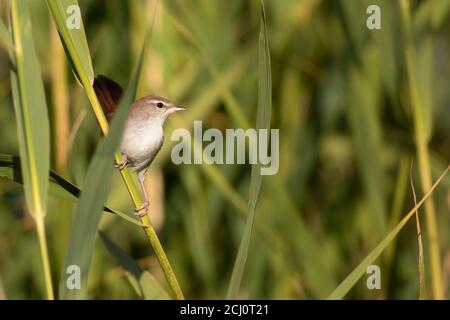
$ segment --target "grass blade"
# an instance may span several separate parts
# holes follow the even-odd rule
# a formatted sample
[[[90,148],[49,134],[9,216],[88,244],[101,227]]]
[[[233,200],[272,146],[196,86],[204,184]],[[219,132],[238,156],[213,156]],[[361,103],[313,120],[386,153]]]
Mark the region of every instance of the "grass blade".
[[[44,88],[40,74],[40,68],[33,41],[30,16],[28,10],[28,3],[24,0],[19,0],[11,3],[12,30],[14,46],[11,56],[13,67],[11,72],[12,90],[18,130],[19,149],[21,156],[21,163],[23,170],[24,187],[27,206],[36,223],[43,266],[44,276],[48,299],[54,299],[46,240],[44,220],[46,212],[48,181],[48,174],[50,158],[50,152],[49,123]]]
[[[78,187],[55,172],[50,169],[49,188],[48,192],[50,196],[52,196],[70,201],[77,204],[81,191]],[[23,184],[22,170],[20,164],[20,157],[9,155],[0,154],[0,177],[4,177],[18,184]],[[145,227],[145,225],[139,221],[116,209],[105,206],[103,209],[104,212],[112,213],[117,215],[127,221],[141,227]]]
[[[48,0],[47,3],[52,13],[59,28],[58,29],[60,36],[63,40],[64,48],[71,64],[78,81],[83,85],[82,77],[86,77],[89,82],[92,83],[94,78],[94,74],[87,41],[81,16],[79,18],[80,25],[75,28],[61,28],[62,25],[66,26],[68,22],[77,17],[78,12],[76,8],[80,8],[77,0]]]
[[[450,169],[450,164],[429,190],[417,204],[405,216],[388,234],[366,257],[339,285],[331,294],[327,299],[332,300],[342,299],[363,275],[366,271],[368,266],[372,264],[389,244],[396,236],[415,213],[431,195],[435,189]]]
[[[418,259],[419,281],[419,299],[422,300],[427,299],[427,294],[425,280],[425,267],[423,253],[422,232],[421,234],[420,220],[418,210],[415,210],[416,225],[418,245]],[[417,199],[414,185],[413,180],[413,161],[411,161],[410,172],[410,183],[414,201],[415,206],[417,206]]]
[[[99,143],[88,170],[85,183],[84,191],[81,195],[79,203],[77,207],[71,231],[67,256],[64,270],[71,265],[76,265],[80,267],[81,271],[81,290],[70,290],[66,287],[65,273],[60,283],[60,297],[63,299],[82,299],[86,298],[87,290],[87,279],[94,246],[97,228],[105,201],[108,195],[110,182],[114,170],[113,163],[113,157],[117,149],[130,106],[134,98],[142,65],[143,57],[146,47],[145,43],[138,65],[127,89],[119,104],[118,109],[112,122],[110,130],[107,136]]]
[[[105,246],[109,252],[122,267],[125,271],[127,277],[133,287],[139,296],[147,300],[165,300],[170,299],[169,294],[164,289],[150,273],[144,270],[130,257],[107,236],[104,232],[100,231],[99,234]]]
[[[272,102],[272,92],[270,58],[269,46],[267,36],[265,11],[264,10],[264,3],[262,0],[261,22],[260,26],[258,68],[259,75],[258,96],[258,100],[257,129],[270,129],[270,125]],[[243,235],[235,262],[227,294],[227,299],[236,299],[241,283],[246,262],[254,223],[256,207],[262,181],[262,177],[260,173],[261,165],[258,163],[252,166],[248,206],[248,215]]]
[[[47,3],[55,21],[60,37],[68,58],[71,63],[72,69],[75,74],[77,79],[85,90],[102,131],[105,135],[108,131],[108,124],[92,87],[94,76],[91,59],[84,30],[81,23],[80,29],[69,29],[66,23],[68,18],[66,14],[67,6],[72,5],[78,5],[77,0],[65,0],[61,1],[55,0],[47,0]]]
[[[429,37],[419,43],[416,50],[410,12],[409,2],[403,0],[401,3],[401,11],[403,19],[403,25],[405,32],[405,53],[409,90],[414,124],[415,142],[417,149],[417,157],[421,182],[422,191],[429,190],[432,183],[430,157],[428,145],[433,131],[432,114],[433,96],[432,92],[433,82],[432,68],[433,60],[433,46],[432,39]],[[426,224],[429,238],[430,270],[433,296],[432,294],[432,299],[444,299],[444,292],[440,254],[440,249],[438,231],[434,203],[431,198],[424,206]]]

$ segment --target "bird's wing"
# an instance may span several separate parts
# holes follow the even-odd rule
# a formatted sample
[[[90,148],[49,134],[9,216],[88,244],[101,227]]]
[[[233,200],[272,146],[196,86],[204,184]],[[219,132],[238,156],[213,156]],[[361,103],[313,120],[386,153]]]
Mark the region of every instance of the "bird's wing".
[[[113,115],[120,99],[123,93],[122,87],[114,81],[104,76],[100,75],[94,78],[93,87],[105,115],[109,121]]]

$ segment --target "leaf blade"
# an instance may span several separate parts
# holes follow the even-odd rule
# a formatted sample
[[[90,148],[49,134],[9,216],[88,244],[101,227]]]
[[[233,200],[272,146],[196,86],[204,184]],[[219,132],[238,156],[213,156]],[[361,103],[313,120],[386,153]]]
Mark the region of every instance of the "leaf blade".
[[[54,298],[50,267],[46,239],[44,219],[46,214],[48,183],[47,175],[50,164],[50,143],[49,122],[43,82],[40,75],[40,67],[35,48],[31,27],[31,20],[28,9],[28,2],[24,0],[18,0],[11,3],[12,38],[13,44],[10,48],[10,58],[12,63],[11,74],[11,83],[19,144],[19,151],[21,155],[21,165],[23,169],[23,175],[26,205],[35,220],[42,262],[46,290],[48,299]]]
[[[422,205],[431,195],[437,186],[445,176],[450,168],[450,164],[437,180],[431,188],[423,197],[401,220],[386,236],[363,260],[338,286],[328,297],[327,300],[333,300],[342,299],[356,283],[359,279],[365,273],[368,266],[373,263],[388,245],[402,229],[409,220]]]
[[[258,70],[259,74],[258,93],[258,102],[257,121],[256,126],[258,130],[262,129],[269,130],[270,128],[271,110],[272,106],[270,54],[268,43],[266,25],[266,20],[264,6],[264,1],[261,1],[262,8],[261,11],[261,18],[258,57]],[[243,235],[235,262],[227,294],[227,299],[236,299],[241,283],[249,249],[255,216],[256,208],[262,181],[262,177],[260,173],[261,165],[262,164],[258,163],[252,166],[250,184],[248,207],[248,215]]]
[[[50,170],[49,184],[49,188],[48,190],[49,196],[53,196],[58,198],[67,200],[73,203],[78,203],[81,190],[69,181],[52,170]],[[20,157],[16,157],[11,155],[0,154],[0,176],[10,180],[18,184],[22,185],[23,181],[20,163]],[[104,212],[115,214],[125,220],[141,227],[145,227],[144,224],[121,211],[117,209],[112,208],[107,205],[103,209]]]
[[[94,78],[94,74],[87,41],[85,34],[83,22],[80,15],[81,15],[80,8],[77,0],[47,0],[47,3],[55,19],[59,34],[62,40],[66,54],[72,65],[77,67],[72,68],[78,81],[82,84],[83,82],[81,77],[86,77],[90,83],[93,83]],[[79,17],[80,28],[68,28],[67,24],[70,19],[78,19]],[[82,69],[82,73],[78,71]]]
[[[166,300],[170,299],[170,295],[166,292],[158,282],[148,271],[144,270],[130,257],[107,236],[104,232],[100,231],[99,234],[102,241],[108,251],[114,258],[124,269],[130,282],[140,296],[145,299],[152,300]]]

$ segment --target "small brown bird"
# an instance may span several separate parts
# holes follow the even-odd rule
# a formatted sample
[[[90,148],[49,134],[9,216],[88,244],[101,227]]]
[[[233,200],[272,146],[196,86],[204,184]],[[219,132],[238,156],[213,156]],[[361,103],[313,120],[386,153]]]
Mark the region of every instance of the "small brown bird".
[[[144,183],[144,179],[148,168],[159,151],[163,143],[163,126],[168,116],[174,112],[186,110],[177,106],[168,100],[158,96],[145,96],[133,102],[130,109],[128,117],[126,121],[120,144],[120,151],[122,155],[121,162],[115,165],[121,171],[127,164],[136,171],[142,190],[144,197],[144,202],[142,207],[136,209],[136,214],[140,216],[147,213],[149,204],[149,200]],[[99,75],[94,80],[93,87],[95,91],[106,117],[110,121],[121,97],[123,92],[121,86],[112,80],[104,76]]]

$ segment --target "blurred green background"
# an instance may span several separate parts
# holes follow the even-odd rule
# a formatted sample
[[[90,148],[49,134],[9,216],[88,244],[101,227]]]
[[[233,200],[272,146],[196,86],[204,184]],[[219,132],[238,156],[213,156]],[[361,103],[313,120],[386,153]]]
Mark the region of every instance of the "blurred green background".
[[[429,168],[434,181],[450,162],[450,0],[410,1],[412,46],[414,57],[409,66],[406,57],[408,46],[400,1],[330,0],[265,0],[271,54],[273,89],[272,128],[280,128],[280,172],[275,176],[264,176],[257,210],[255,230],[239,297],[258,299],[315,299],[327,297],[414,204],[409,179],[411,157],[416,153],[418,137],[414,119],[425,128]],[[193,120],[202,120],[204,128],[236,128],[255,125],[257,97],[257,58],[260,11],[260,0],[197,1],[160,0],[151,41],[137,96],[152,94],[164,96],[188,108],[187,113],[170,118],[165,128],[165,144],[146,177],[150,198],[150,214],[185,295],[197,299],[219,299],[225,296],[245,222],[250,170],[249,165],[219,165],[213,170],[207,165],[173,165],[170,159],[170,133],[177,127],[192,128]],[[29,1],[35,44],[39,56],[51,121],[52,169],[78,186],[83,185],[87,168],[101,134],[84,92],[73,76],[46,5],[43,1]],[[80,7],[96,74],[103,74],[126,86],[138,57],[146,29],[150,24],[155,1],[79,0]],[[43,299],[44,286],[33,220],[26,211],[22,186],[0,177],[0,299]],[[364,276],[346,297],[350,299],[418,299],[418,247],[415,222],[411,220],[377,261],[382,273],[382,290],[368,290]],[[134,299],[139,298],[118,264],[99,239],[96,244],[89,280],[89,299]],[[164,277],[141,229],[110,214],[103,214],[100,227],[114,242],[164,284]],[[74,206],[71,202],[50,194],[46,221],[53,278],[57,281],[62,271]],[[17,134],[11,94],[8,54],[0,48],[0,154],[18,154]],[[450,298],[450,175],[433,194],[445,297]],[[134,210],[118,172],[114,174],[108,205],[128,213]],[[382,30],[368,30],[366,9],[370,3],[381,7]],[[421,215],[426,273],[430,272],[426,219]],[[419,200],[423,194],[420,166],[416,158],[413,173]],[[9,21],[9,0],[0,0],[0,11],[3,21]],[[421,103],[418,112],[411,97],[411,87],[416,87]],[[413,85],[408,77],[412,70],[416,75]]]

